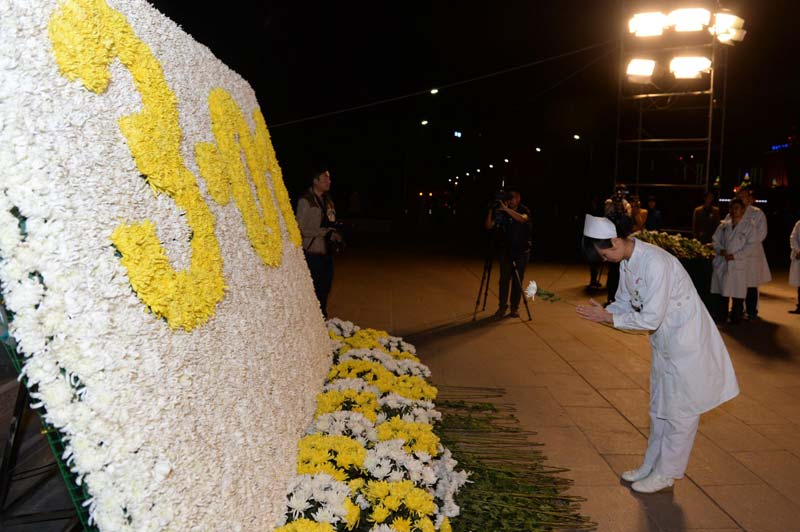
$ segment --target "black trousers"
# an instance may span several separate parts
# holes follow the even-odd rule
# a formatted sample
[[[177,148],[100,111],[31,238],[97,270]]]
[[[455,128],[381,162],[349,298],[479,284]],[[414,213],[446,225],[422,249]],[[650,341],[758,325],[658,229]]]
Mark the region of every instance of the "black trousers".
[[[601,263],[597,262],[590,262],[590,284],[592,285],[599,284],[599,277],[600,273]]]
[[[529,259],[529,253],[525,253],[518,255],[512,255],[510,252],[502,251],[499,258],[500,269],[499,292],[499,308],[504,309],[508,307],[509,299],[509,285],[510,287],[510,306],[512,310],[517,310],[519,306],[522,293],[522,289],[521,284],[524,278],[525,269]],[[514,262],[516,265],[516,271],[518,275],[519,283],[514,273]]]
[[[745,302],[746,309],[748,317],[751,318],[758,316],[758,287],[748,287]]]
[[[713,294],[714,300],[714,317],[716,321],[725,322],[729,315],[732,322],[738,322],[743,316],[745,300],[741,298],[732,298],[725,297],[719,294]],[[731,305],[730,302],[731,298],[733,303]],[[730,312],[729,309],[729,305],[730,303]]]
[[[333,260],[333,256],[329,254],[313,254],[305,252],[305,256],[309,269],[312,278],[315,294],[319,302],[323,315],[327,320],[327,302],[332,283],[334,269]]]
[[[607,287],[608,293],[607,298],[609,302],[615,301],[615,296],[619,285],[620,275],[620,264],[617,262],[607,262],[608,273],[607,274]]]

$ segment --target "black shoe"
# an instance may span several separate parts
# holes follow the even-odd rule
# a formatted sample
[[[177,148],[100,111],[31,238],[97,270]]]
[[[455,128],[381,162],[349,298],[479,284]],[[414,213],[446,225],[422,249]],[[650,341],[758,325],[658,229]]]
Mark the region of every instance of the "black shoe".
[[[509,314],[508,316],[511,318],[519,318],[520,315],[517,309],[512,309]]]
[[[494,313],[494,317],[496,318],[500,318],[504,317],[506,310],[506,308],[505,307],[501,307]]]
[[[792,314],[800,314],[800,306],[797,307],[797,308],[793,310],[789,310],[788,312]]]

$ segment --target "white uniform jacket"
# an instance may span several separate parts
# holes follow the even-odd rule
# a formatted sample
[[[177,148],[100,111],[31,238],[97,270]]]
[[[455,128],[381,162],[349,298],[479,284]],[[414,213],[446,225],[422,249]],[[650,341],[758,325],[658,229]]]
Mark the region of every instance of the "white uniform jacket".
[[[725,219],[717,228],[712,238],[714,250],[718,253],[712,262],[714,267],[711,285],[711,292],[722,296],[742,299],[746,297],[747,287],[747,251],[753,243],[752,225],[741,221],[734,227],[731,219]],[[727,261],[719,252],[723,250],[734,256],[734,260]]]
[[[797,258],[797,253],[800,252],[800,221],[798,221],[794,227],[790,237],[791,257],[789,279],[789,284],[792,286],[800,286],[800,259]]]
[[[688,274],[676,258],[659,247],[636,240],[631,258],[620,263],[620,280],[615,301],[606,308],[612,314],[615,328],[650,331],[651,359],[650,384],[650,413],[659,418],[670,419],[692,417],[708,411],[738,395],[739,389],[731,360],[718,330],[697,293]]]
[[[755,287],[767,283],[771,281],[771,274],[764,250],[762,241],[766,238],[768,229],[766,216],[760,208],[751,205],[746,208],[742,221],[751,224],[753,233],[754,239],[747,253],[747,287]]]

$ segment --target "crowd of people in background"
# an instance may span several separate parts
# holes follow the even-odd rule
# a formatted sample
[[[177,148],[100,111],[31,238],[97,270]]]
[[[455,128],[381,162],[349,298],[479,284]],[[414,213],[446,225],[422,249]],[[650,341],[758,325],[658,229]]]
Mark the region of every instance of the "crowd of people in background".
[[[712,314],[718,325],[736,324],[745,319],[751,321],[758,320],[759,286],[771,281],[772,277],[764,249],[764,244],[768,231],[766,214],[755,204],[754,190],[746,185],[737,189],[735,198],[731,200],[729,211],[723,218],[713,192],[705,192],[702,205],[695,208],[692,214],[692,237],[715,250],[711,283],[711,292],[713,297]],[[614,223],[618,234],[625,235],[645,230],[658,231],[663,229],[663,216],[653,195],[647,198],[647,208],[643,207],[639,195],[629,195],[625,185],[618,185],[611,196],[594,209],[593,215],[606,217]],[[604,268],[607,276],[606,287],[608,295],[606,305],[613,303],[619,283],[619,265],[611,263],[591,263],[589,290],[601,290],[603,286],[600,280]],[[800,314],[800,221],[796,222],[790,238],[790,267],[789,284],[797,289],[797,305],[790,313]]]
[[[702,204],[693,210],[691,236],[701,243],[714,249],[713,270],[711,279],[712,315],[719,325],[736,324],[745,319],[749,321],[759,320],[759,287],[772,279],[763,244],[768,234],[767,216],[755,203],[754,191],[749,186],[741,186],[731,201],[727,213],[723,218],[713,192],[705,192]],[[327,302],[333,279],[333,258],[342,244],[342,236],[330,192],[331,178],[327,168],[320,167],[310,173],[310,187],[298,198],[296,215],[303,239],[303,249],[323,315],[327,316]],[[500,221],[509,222],[502,232],[503,238],[500,255],[500,302],[497,315],[517,316],[521,293],[520,283],[531,254],[531,213],[521,202],[519,192],[509,190],[499,209],[489,211],[485,224],[487,229],[495,228]],[[625,185],[618,185],[611,196],[601,203],[596,199],[592,215],[608,218],[622,237],[641,231],[659,231],[664,229],[664,218],[654,195],[648,196],[645,208],[638,194],[629,195]],[[604,268],[606,275],[607,305],[613,304],[619,283],[619,264],[592,262],[590,266],[590,290],[602,290],[601,278]],[[789,312],[800,315],[800,222],[794,216],[790,240],[789,284],[797,289],[797,304]],[[781,231],[788,231],[788,220],[780,219]]]

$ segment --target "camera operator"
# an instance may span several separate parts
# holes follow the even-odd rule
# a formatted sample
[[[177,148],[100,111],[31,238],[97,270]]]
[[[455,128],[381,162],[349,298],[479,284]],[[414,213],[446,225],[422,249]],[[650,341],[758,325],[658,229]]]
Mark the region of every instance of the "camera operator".
[[[531,231],[530,210],[525,206],[521,204],[521,194],[515,190],[511,190],[498,197],[486,216],[485,228],[495,232],[495,237],[500,249],[500,256],[499,307],[494,317],[503,317],[508,307],[509,299],[509,284],[511,284],[510,311],[509,317],[519,317],[518,309],[522,292],[522,282],[529,257],[531,245]]]
[[[333,255],[343,243],[342,235],[337,230],[338,226],[334,204],[329,193],[331,185],[330,172],[325,168],[312,172],[312,180],[311,187],[298,199],[296,217],[301,233],[304,253],[313,282],[315,293],[319,301],[323,316],[327,319],[327,299],[331,288],[334,267],[333,262]]]

